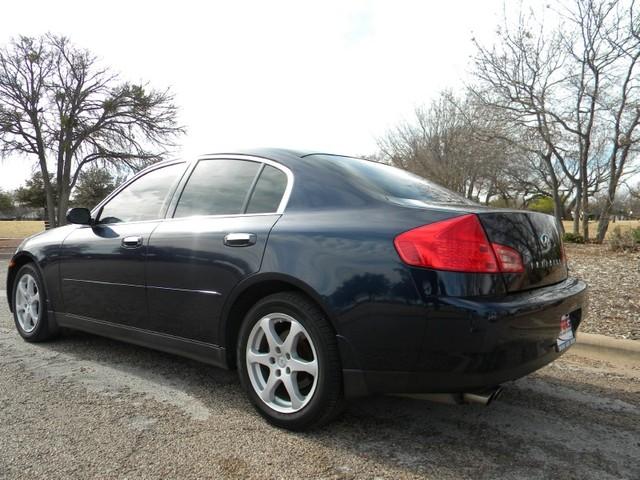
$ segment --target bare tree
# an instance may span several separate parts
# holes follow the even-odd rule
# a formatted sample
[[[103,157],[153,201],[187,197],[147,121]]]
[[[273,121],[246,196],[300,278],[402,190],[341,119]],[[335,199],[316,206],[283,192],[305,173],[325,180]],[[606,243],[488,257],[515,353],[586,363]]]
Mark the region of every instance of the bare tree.
[[[49,221],[53,225],[64,224],[71,191],[84,168],[91,163],[104,162],[119,168],[137,169],[162,157],[178,135],[183,133],[183,128],[177,125],[177,110],[171,93],[121,81],[118,75],[101,66],[96,57],[87,51],[74,46],[64,37],[46,35],[38,38],[19,37],[0,51],[0,153],[4,156],[17,153],[37,157],[44,181]],[[56,193],[49,178],[52,173],[56,178]]]
[[[618,188],[625,176],[634,172],[629,167],[635,159],[640,146],[640,136],[638,129],[640,122],[640,75],[638,71],[640,60],[640,13],[634,1],[627,2],[598,2],[591,0],[578,3],[578,8],[572,18],[573,23],[580,26],[582,37],[583,61],[591,71],[593,82],[599,80],[602,85],[599,96],[594,95],[594,100],[597,104],[606,144],[605,154],[607,169],[608,186],[599,218],[597,233],[597,241],[601,243],[604,239],[608,228],[610,215],[616,199]]]
[[[533,13],[521,12],[514,26],[507,19],[499,31],[499,43],[488,48],[475,41],[477,52],[474,61],[476,84],[472,89],[479,101],[490,107],[501,111],[516,131],[520,131],[519,137],[528,139],[525,147],[533,151],[546,170],[547,184],[551,187],[557,219],[561,216],[562,204],[560,190],[562,183],[559,177],[563,176],[570,181],[575,190],[580,191],[582,185],[578,172],[573,171],[570,165],[572,152],[567,148],[565,124],[562,113],[554,110],[550,105],[563,87],[562,82],[566,80],[564,69],[567,62],[567,56],[560,47],[562,39],[558,32],[547,34],[542,24],[535,25]],[[580,203],[576,202],[574,216],[579,219]]]
[[[493,132],[492,118],[479,110],[467,97],[458,98],[450,92],[444,92],[427,107],[418,108],[412,121],[403,123],[390,131],[382,138],[377,141],[383,158],[387,162],[431,179],[471,199],[478,199],[489,192],[490,197],[500,191],[505,192],[504,177],[500,172],[507,159],[507,146],[500,137]]]
[[[561,21],[550,26],[531,10],[521,10],[515,22],[511,22],[506,15],[497,44],[489,47],[476,42],[477,52],[474,61],[474,71],[477,82],[474,93],[485,104],[503,111],[515,128],[530,132],[542,146],[539,151],[554,191],[556,211],[560,208],[562,177],[570,182],[573,192],[574,232],[578,234],[581,217],[583,237],[589,239],[588,202],[606,183],[612,203],[621,178],[629,172],[630,156],[639,140],[634,134],[638,121],[638,78],[634,69],[640,55],[638,39],[639,20],[632,1],[629,5],[617,0],[570,0],[555,12]],[[597,240],[603,241],[608,223],[608,211],[603,209],[600,219]]]

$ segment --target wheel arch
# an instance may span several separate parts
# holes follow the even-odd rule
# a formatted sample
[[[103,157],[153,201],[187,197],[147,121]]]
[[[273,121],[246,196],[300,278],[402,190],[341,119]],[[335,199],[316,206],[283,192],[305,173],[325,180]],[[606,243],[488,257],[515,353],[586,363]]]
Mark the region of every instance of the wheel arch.
[[[8,270],[6,287],[7,297],[7,302],[10,310],[13,314],[13,288],[16,276],[21,267],[29,263],[33,263],[39,275],[44,288],[47,302],[49,301],[49,297],[47,287],[42,269],[38,263],[37,259],[30,253],[26,251],[21,251],[12,258],[9,263],[10,267]]]
[[[232,292],[223,309],[221,327],[218,338],[223,339],[226,352],[226,359],[228,368],[235,368],[236,360],[235,354],[237,339],[241,324],[247,312],[261,299],[269,295],[286,291],[293,291],[301,293],[318,307],[329,321],[333,329],[337,333],[336,325],[333,316],[320,295],[308,285],[293,277],[281,274],[260,274],[252,277],[239,284]]]

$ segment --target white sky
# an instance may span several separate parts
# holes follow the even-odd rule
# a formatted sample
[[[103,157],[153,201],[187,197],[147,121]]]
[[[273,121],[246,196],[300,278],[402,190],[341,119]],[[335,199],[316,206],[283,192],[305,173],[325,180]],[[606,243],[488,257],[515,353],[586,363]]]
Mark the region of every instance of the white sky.
[[[122,1],[96,2],[58,1],[3,2],[0,12],[0,45],[20,34],[37,35],[48,32],[67,35],[78,46],[87,48],[130,81],[146,81],[156,88],[172,87],[181,110],[181,121],[189,131],[183,139],[184,156],[247,147],[285,147],[311,149],[355,155],[371,154],[376,151],[376,138],[445,88],[460,88],[468,70],[469,56],[473,51],[470,37],[491,38],[502,11],[502,0],[394,1],[201,1]],[[0,162],[0,188],[12,189],[23,183],[34,167],[33,161],[13,158]]]

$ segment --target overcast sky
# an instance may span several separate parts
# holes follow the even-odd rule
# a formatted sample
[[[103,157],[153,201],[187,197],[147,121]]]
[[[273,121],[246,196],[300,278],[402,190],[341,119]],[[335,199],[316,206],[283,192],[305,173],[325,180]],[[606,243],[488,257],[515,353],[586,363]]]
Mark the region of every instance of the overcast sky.
[[[160,2],[127,1],[91,2],[60,1],[3,2],[0,23],[0,44],[5,44],[18,34],[37,35],[47,32],[66,35],[77,45],[91,50],[129,81],[148,81],[156,88],[172,87],[181,110],[180,120],[188,129],[181,154],[189,156],[236,148],[266,146],[312,149],[355,155],[374,153],[376,149],[376,138],[446,88],[459,88],[467,75],[472,35],[488,40],[492,36],[502,10],[502,0],[394,1],[254,1]],[[24,182],[34,167],[32,160],[11,159],[0,162],[0,188],[12,189]]]

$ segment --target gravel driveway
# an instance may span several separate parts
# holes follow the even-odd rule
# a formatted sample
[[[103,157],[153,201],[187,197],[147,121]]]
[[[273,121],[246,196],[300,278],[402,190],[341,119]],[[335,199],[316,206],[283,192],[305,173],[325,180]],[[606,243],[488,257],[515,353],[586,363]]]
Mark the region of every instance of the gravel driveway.
[[[294,434],[269,427],[255,414],[242,393],[235,374],[143,348],[79,333],[70,333],[50,344],[25,344],[15,332],[4,295],[0,294],[0,478],[345,478],[572,478],[587,479],[640,478],[640,370],[618,369],[569,354],[542,371],[508,386],[502,398],[490,407],[445,405],[398,397],[379,397],[353,402],[344,417],[322,430],[308,434]]]

